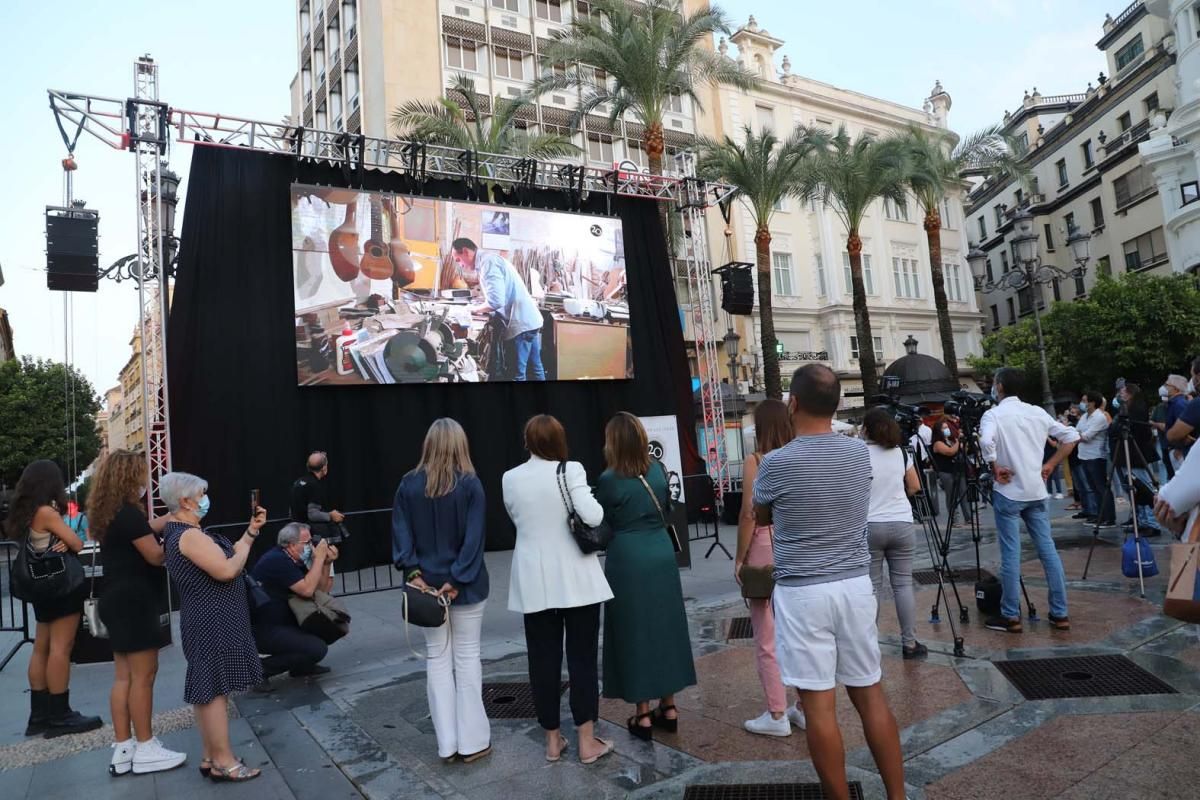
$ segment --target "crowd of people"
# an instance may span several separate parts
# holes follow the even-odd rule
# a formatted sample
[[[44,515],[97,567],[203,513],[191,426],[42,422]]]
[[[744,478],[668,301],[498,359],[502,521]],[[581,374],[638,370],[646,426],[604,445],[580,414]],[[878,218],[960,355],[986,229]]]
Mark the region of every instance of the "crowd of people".
[[[825,366],[809,365],[795,371],[787,402],[766,399],[755,410],[755,448],[743,466],[747,498],[739,518],[734,576],[770,575],[767,595],[747,595],[766,710],[744,725],[753,734],[783,737],[801,729],[828,797],[846,797],[844,751],[835,713],[834,687],[846,686],[890,797],[903,797],[903,770],[897,724],[882,691],[877,624],[885,563],[906,660],[929,652],[917,639],[912,579],[916,534],[911,498],[922,490],[916,462],[892,413],[881,407],[866,412],[859,437],[842,436],[832,429],[841,394],[837,376]],[[160,613],[168,573],[179,593],[182,648],[188,665],[183,698],[194,707],[204,746],[199,771],[213,781],[245,781],[258,776],[233,753],[229,735],[228,695],[267,687],[271,675],[321,675],[328,642],[299,625],[291,603],[330,592],[344,515],[328,506],[323,486],[329,458],[315,451],[293,489],[292,518],[249,571],[246,564],[267,517],[261,506],[236,541],[202,527],[209,505],[207,480],[180,471],[163,477],[157,490],[167,515],[146,517],[147,468],[143,455],[116,450],[99,462],[87,502],[88,535],[98,543],[105,575],[97,609],[115,656],[110,705],[114,734],[111,774],[155,772],[181,766],[188,755],[165,748],[152,731],[153,692],[162,637]],[[562,731],[559,701],[564,654],[577,758],[589,765],[614,752],[614,743],[596,736],[600,696],[631,704],[625,727],[638,740],[680,730],[675,695],[697,681],[668,511],[672,502],[666,470],[650,457],[646,432],[636,416],[619,412],[604,431],[605,470],[592,487],[581,464],[569,459],[566,430],[554,416],[537,415],[523,429],[528,461],[503,474],[503,503],[517,531],[508,591],[508,610],[523,615],[531,691],[549,762],[559,761],[573,746]],[[1199,358],[1189,380],[1171,374],[1160,389],[1161,406],[1152,413],[1139,386],[1119,381],[1111,405],[1095,390],[1058,418],[1018,398],[1026,389],[1022,372],[1001,368],[992,380],[993,405],[979,421],[978,446],[994,477],[993,510],[1001,556],[1001,607],[986,627],[1020,633],[1020,525],[1025,524],[1046,574],[1052,629],[1070,630],[1064,572],[1050,533],[1048,499],[1062,494],[1060,464],[1068,462],[1081,519],[1096,525],[1113,521],[1113,490],[1169,482],[1157,493],[1136,492],[1133,514],[1143,535],[1184,530],[1200,509],[1200,461],[1189,457],[1200,422]],[[485,497],[463,428],[453,419],[438,419],[426,434],[419,461],[396,489],[392,517],[393,562],[409,586],[438,596],[447,607],[445,624],[424,629],[427,695],[439,756],[448,763],[470,763],[492,754],[492,736],[482,697],[481,631],[490,585],[485,559]],[[88,590],[84,587],[32,604],[37,627],[28,673],[31,706],[26,734],[51,737],[97,729],[102,720],[73,711],[69,699],[70,656]],[[28,465],[14,493],[6,529],[38,553],[79,553],[85,539],[72,526],[61,470],[51,461]],[[930,428],[924,447],[952,515],[970,513],[959,462],[964,440],[958,419],[942,415]],[[571,530],[579,525],[612,529],[604,561],[579,546]]]

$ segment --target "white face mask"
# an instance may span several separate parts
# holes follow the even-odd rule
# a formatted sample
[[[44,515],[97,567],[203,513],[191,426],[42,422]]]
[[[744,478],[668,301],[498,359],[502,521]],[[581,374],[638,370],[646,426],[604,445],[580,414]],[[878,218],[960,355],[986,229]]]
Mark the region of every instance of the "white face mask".
[[[1159,388],[1159,395],[1162,400],[1167,400],[1169,395],[1168,388],[1164,385]]]
[[[952,429],[948,427],[942,427],[942,433],[945,438],[950,438],[952,435]]]

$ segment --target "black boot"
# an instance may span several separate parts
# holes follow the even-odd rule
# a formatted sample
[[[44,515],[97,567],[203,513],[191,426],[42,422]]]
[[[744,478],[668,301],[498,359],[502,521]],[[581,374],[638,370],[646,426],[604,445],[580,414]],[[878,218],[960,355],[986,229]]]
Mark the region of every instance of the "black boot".
[[[30,714],[24,736],[31,736],[41,735],[47,728],[47,709],[49,693],[45,690],[30,690]]]
[[[70,708],[69,691],[61,694],[50,694],[48,699],[49,707],[47,722],[47,728],[44,734],[45,738],[50,739],[65,735],[85,732],[97,729],[103,725],[99,717],[82,715]]]

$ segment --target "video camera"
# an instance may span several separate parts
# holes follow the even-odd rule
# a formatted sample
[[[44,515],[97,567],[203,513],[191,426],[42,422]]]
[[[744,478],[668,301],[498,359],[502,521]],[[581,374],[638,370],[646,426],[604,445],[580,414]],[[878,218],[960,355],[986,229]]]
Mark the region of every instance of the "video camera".
[[[942,409],[946,415],[958,417],[961,421],[963,427],[972,429],[977,427],[983,415],[993,404],[990,397],[981,393],[974,393],[963,390],[952,392]]]
[[[928,409],[920,406],[913,406],[902,404],[890,396],[881,394],[872,397],[872,403],[878,406],[886,407],[889,413],[899,426],[905,441],[917,434],[923,422],[923,418],[929,415]]]

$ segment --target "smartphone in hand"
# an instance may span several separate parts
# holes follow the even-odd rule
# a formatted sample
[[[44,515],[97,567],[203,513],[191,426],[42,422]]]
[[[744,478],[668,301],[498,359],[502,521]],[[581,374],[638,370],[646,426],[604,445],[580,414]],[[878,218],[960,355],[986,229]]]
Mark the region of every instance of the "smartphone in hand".
[[[258,508],[261,506],[261,490],[256,488],[250,490],[250,504],[251,518],[253,518],[257,512]]]

